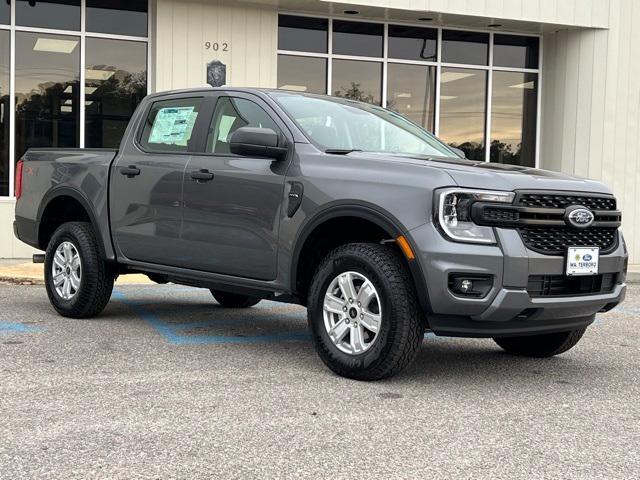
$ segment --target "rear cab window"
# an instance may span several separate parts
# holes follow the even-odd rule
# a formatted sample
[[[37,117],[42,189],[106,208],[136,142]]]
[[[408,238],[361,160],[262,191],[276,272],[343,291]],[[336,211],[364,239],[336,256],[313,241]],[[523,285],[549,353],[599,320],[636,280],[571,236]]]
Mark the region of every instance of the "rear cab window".
[[[195,151],[196,146],[192,144],[194,128],[204,101],[203,97],[196,97],[192,98],[182,98],[162,100],[154,102],[148,112],[139,139],[141,147],[148,152],[162,152],[169,153],[173,152],[184,153]]]

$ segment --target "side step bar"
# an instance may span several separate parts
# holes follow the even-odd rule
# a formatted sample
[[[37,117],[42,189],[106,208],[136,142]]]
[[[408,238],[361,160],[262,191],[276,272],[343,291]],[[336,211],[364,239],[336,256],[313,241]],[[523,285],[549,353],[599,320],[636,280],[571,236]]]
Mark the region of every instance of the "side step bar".
[[[37,264],[41,264],[45,262],[45,254],[34,254],[32,258],[33,263]]]

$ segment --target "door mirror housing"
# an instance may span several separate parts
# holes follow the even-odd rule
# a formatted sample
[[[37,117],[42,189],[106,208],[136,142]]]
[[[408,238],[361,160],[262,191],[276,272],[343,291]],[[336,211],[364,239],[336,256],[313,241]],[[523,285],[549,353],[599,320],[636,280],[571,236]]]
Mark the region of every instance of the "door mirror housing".
[[[285,140],[273,130],[268,128],[242,127],[233,132],[229,140],[230,151],[234,154],[244,156],[253,157],[257,156],[278,159],[282,159],[286,154],[288,150],[288,146]]]

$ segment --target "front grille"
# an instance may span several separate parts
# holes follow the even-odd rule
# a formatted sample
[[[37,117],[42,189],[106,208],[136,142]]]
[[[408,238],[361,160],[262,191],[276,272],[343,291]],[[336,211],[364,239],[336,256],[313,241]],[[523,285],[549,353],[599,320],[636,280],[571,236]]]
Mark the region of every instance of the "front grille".
[[[593,210],[616,210],[616,202],[615,198],[608,196],[588,196],[577,194],[535,193],[521,193],[516,203],[518,205],[537,208],[556,208],[563,209],[573,205],[581,205]]]
[[[617,228],[593,227],[582,230],[576,230],[569,227],[559,227],[534,226],[530,227],[523,227],[519,229],[520,234],[526,246],[531,250],[548,255],[563,255],[567,246],[579,246],[600,247],[600,254],[606,254],[611,252],[616,246],[617,233]]]
[[[612,292],[615,286],[617,279],[617,273],[608,273],[592,276],[576,276],[570,277],[562,275],[535,275],[529,276],[527,288],[528,293],[532,297],[567,296],[584,295],[589,295]]]

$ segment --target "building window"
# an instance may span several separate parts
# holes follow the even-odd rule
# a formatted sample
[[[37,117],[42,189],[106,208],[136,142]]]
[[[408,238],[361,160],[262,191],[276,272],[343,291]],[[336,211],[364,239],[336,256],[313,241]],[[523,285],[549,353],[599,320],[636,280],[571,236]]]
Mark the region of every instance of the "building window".
[[[86,30],[90,32],[98,32],[103,33],[142,37],[147,37],[148,17],[148,0],[86,0]]]
[[[280,15],[279,23],[277,88],[347,97],[383,106],[402,114],[464,152],[471,159],[529,166],[536,166],[537,126],[539,95],[539,37],[497,33],[422,27],[389,23],[361,22],[304,16]]]
[[[10,160],[10,152],[9,148],[10,142],[10,83],[10,31],[6,30],[0,30],[0,196],[8,196],[10,188],[9,181],[11,177]]]
[[[31,147],[118,147],[128,122],[138,104],[147,93],[148,48],[148,0],[0,0],[0,196],[12,196],[16,161]],[[15,23],[11,19],[11,8],[15,9]],[[12,32],[15,32],[15,42],[11,44]],[[85,19],[83,29],[81,17]]]
[[[117,148],[136,107],[147,93],[147,44],[142,42],[97,38],[86,38],[85,78],[85,147]]]
[[[78,74],[80,67],[80,37],[23,32],[16,32],[15,64],[15,94],[16,100],[15,123],[15,151],[20,156],[30,147],[79,147],[79,89]]]
[[[81,0],[15,0],[16,16],[16,25],[28,27],[33,27],[54,29],[79,31],[81,19]]]
[[[443,67],[440,76],[440,127],[439,134],[440,138],[452,146],[461,149],[469,159],[482,160],[485,156],[485,137],[487,73],[485,70],[479,70]]]

